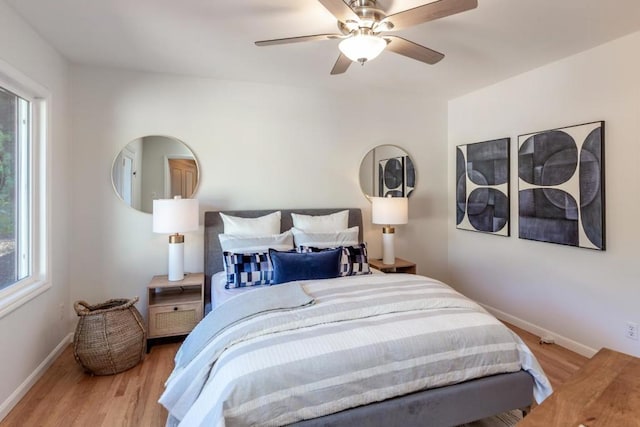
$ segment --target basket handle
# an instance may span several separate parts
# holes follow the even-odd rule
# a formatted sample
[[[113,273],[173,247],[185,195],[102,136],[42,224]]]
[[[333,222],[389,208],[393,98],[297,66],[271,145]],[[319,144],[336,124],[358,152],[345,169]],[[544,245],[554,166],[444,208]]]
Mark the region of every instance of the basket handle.
[[[91,310],[92,306],[85,301],[81,300],[80,301],[76,301],[74,304],[74,309],[78,316],[84,315],[88,314]]]
[[[139,297],[136,296],[128,300],[117,299],[109,300],[104,303],[93,306],[84,301],[76,301],[74,304],[74,308],[78,316],[82,316],[90,314],[100,314],[116,310],[123,310],[129,308],[139,301]],[[118,301],[116,302],[127,301],[122,304],[115,307],[96,309],[96,307],[105,306],[110,303]]]
[[[121,306],[117,307],[120,309],[126,309],[132,306],[138,302],[140,297],[136,296],[132,298],[126,303]]]

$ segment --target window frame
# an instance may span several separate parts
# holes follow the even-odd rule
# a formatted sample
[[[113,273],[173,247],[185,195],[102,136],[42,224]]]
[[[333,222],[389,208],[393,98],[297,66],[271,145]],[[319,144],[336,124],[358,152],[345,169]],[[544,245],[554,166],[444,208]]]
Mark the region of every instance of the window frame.
[[[31,272],[28,276],[0,290],[0,319],[19,307],[51,288],[50,265],[51,244],[50,233],[50,189],[48,183],[50,179],[50,154],[48,148],[50,115],[48,109],[51,97],[50,92],[45,88],[32,80],[0,59],[0,86],[26,100],[30,103],[30,139],[29,156],[30,168],[29,175],[31,191],[30,200],[31,205],[29,227],[29,235]]]

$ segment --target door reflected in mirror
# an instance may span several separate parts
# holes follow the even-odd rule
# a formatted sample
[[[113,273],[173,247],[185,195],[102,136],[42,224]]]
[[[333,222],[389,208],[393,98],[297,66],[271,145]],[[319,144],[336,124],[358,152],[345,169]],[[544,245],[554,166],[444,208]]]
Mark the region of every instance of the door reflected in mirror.
[[[183,198],[191,198],[197,189],[199,178],[199,168],[193,152],[181,141],[175,138],[165,136],[153,135],[135,139],[126,145],[114,160],[112,171],[112,182],[117,195],[129,206],[146,213],[152,213],[153,199],[164,199],[179,196]]]
[[[360,185],[364,194],[369,197],[410,197],[416,186],[416,173],[413,160],[404,149],[394,145],[381,145],[374,148],[367,153],[361,162],[359,174]]]

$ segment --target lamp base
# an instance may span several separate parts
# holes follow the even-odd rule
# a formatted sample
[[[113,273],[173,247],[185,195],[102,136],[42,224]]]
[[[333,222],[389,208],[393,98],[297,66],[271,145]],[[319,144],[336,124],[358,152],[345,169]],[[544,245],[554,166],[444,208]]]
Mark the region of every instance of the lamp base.
[[[383,256],[382,260],[383,264],[390,265],[395,263],[394,238],[395,233],[392,231],[388,233],[385,229],[382,236],[382,242]],[[388,227],[392,230],[394,228]]]
[[[180,281],[184,279],[184,243],[182,242],[180,243],[169,243],[168,270],[168,281]]]

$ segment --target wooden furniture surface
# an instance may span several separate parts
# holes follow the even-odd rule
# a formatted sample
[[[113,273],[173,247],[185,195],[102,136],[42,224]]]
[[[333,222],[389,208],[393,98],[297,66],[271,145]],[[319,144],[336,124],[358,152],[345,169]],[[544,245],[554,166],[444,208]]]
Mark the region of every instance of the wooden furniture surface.
[[[613,426],[617,427],[640,426],[640,359],[632,356],[604,348],[602,349],[577,372],[540,405],[535,408],[517,427],[524,427],[581,426],[586,427]]]
[[[148,339],[184,335],[188,334],[203,317],[204,301],[204,273],[189,273],[180,281],[168,281],[167,276],[154,276],[148,286]]]
[[[370,266],[379,270],[386,273],[401,273],[416,274],[416,264],[410,261],[405,260],[400,258],[395,258],[394,264],[384,264],[381,259],[370,259],[369,262]]]

